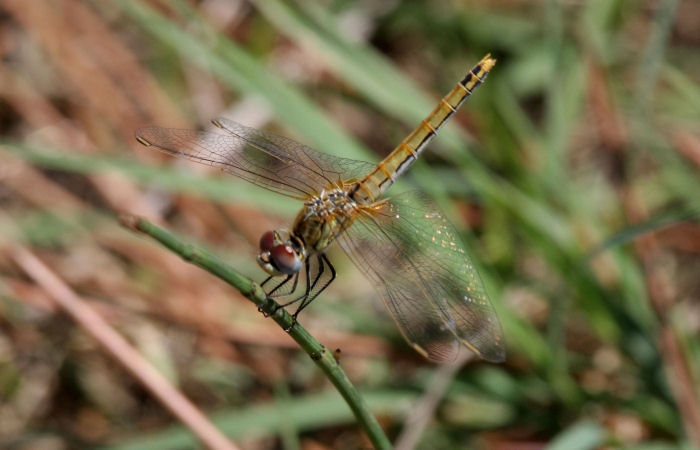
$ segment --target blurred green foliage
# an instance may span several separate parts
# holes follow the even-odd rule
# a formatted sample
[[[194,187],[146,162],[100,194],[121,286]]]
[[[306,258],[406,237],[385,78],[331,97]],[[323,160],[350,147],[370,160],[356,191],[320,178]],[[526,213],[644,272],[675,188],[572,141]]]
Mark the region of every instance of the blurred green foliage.
[[[263,104],[284,133],[323,151],[348,158],[378,160],[432,109],[435,100],[488,51],[499,60],[489,78],[433,143],[428,155],[390,193],[415,186],[430,193],[458,226],[474,254],[503,325],[509,354],[505,365],[469,364],[455,377],[419,448],[495,447],[519,441],[549,443],[549,448],[691,448],[692,421],[673,386],[682,382],[662,337],[668,331],[677,342],[696,397],[684,399],[697,405],[700,356],[697,319],[700,278],[697,212],[700,207],[698,165],[679,150],[679,135],[700,133],[700,30],[684,27],[683,14],[700,14],[691,1],[638,2],[627,0],[572,2],[551,1],[325,2],[256,1],[245,6],[234,26],[222,30],[203,4],[115,1],[90,5],[110,20],[115,32],[126,34],[144,64],[188,115],[188,78],[193,70],[220,86],[232,102],[252,97]],[[353,419],[335,393],[319,393],[314,375],[285,380],[292,394],[258,404],[248,379],[234,367],[220,367],[221,373],[200,374],[203,388],[240,401],[234,411],[223,411],[217,423],[235,439],[277,435],[286,419],[293,434],[340,446],[324,429],[347,430]],[[404,403],[416,400],[437,368],[411,358],[389,320],[382,324],[353,292],[335,290],[312,307],[330,323],[344,323],[350,330],[380,335],[398,349],[390,361],[366,361],[367,401],[385,417],[390,438],[399,434]],[[40,150],[30,144],[6,144],[2,151],[41,167],[89,176],[115,170],[141,185],[151,184],[171,193],[194,193],[213,202],[230,201],[291,218],[296,208],[281,198],[231,180],[206,178],[171,169],[148,167],[131,159]],[[84,219],[68,225],[46,212],[27,214],[20,223],[30,245],[48,248],[75,225],[89,234]],[[194,444],[184,431],[175,428],[153,434],[124,425],[134,436],[118,448],[185,448]],[[673,301],[660,310],[648,286],[656,269],[662,271]],[[0,395],[14,389],[17,369],[4,364],[0,353]],[[653,235],[661,242],[648,261],[640,251],[639,241]],[[687,224],[696,231],[687,247],[673,246],[673,235],[684,235]],[[316,68],[315,77],[291,76],[293,64]],[[295,360],[299,373],[313,373],[311,361]],[[226,387],[228,370],[232,380],[247,379]],[[346,126],[364,130],[354,137]]]

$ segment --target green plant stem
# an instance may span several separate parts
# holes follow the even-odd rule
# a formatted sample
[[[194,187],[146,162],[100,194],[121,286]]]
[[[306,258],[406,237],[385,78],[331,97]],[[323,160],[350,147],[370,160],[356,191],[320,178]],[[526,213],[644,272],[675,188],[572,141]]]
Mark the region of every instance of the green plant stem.
[[[659,71],[663,64],[664,56],[668,46],[668,42],[673,28],[675,14],[678,8],[679,0],[662,0],[657,7],[651,25],[651,31],[638,67],[637,83],[638,101],[641,107],[642,113],[646,115],[650,113],[651,105],[653,101]]]
[[[333,355],[299,324],[295,323],[291,315],[273,300],[269,298],[258,284],[243,276],[214,256],[203,250],[185,242],[173,234],[139,217],[126,215],[120,218],[122,225],[135,231],[148,235],[185,260],[211,273],[231,285],[255,304],[262,313],[268,315],[290,335],[323,371],[345,400],[376,449],[392,449],[391,444],[359,393],[339,366]]]

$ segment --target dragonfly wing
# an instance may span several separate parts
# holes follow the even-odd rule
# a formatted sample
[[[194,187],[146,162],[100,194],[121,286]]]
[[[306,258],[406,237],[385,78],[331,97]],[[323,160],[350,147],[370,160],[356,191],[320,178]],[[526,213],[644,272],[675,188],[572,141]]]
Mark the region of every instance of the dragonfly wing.
[[[311,148],[286,137],[244,126],[229,119],[220,117],[211,121],[230,134],[244,139],[251,145],[266,149],[280,155],[284,155],[284,158],[304,166],[308,175],[312,178],[316,178],[318,182],[323,182],[329,179],[336,181],[341,179],[344,181],[361,178],[377,165],[369,162],[334,156]],[[328,187],[323,184],[323,188]]]
[[[211,122],[217,127],[207,131],[198,131],[178,129],[169,129],[152,126],[142,128],[136,131],[136,139],[145,145],[154,147],[166,153],[217,167],[261,187],[296,198],[305,198],[317,194],[330,186],[335,186],[341,181],[360,177],[374,166],[370,163],[337,157],[316,151],[292,140],[244,126],[224,118],[218,118]]]
[[[433,202],[424,194],[412,191],[394,197],[362,210],[356,222],[337,238],[339,243],[357,266],[376,287],[407,341],[432,361],[449,361],[456,357],[460,342],[485,359],[494,362],[504,361],[505,353],[502,332],[494,310],[488,299],[482,282],[477,271],[463,247],[454,228],[444,217]]]

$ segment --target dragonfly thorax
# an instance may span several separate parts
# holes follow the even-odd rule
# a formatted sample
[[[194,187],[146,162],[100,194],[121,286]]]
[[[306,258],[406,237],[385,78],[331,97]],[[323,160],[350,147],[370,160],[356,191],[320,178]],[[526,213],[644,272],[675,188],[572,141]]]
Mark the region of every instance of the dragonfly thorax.
[[[307,200],[297,217],[294,224],[292,234],[300,239],[309,250],[315,252],[321,252],[343,231],[354,221],[357,209],[357,205],[347,194],[344,190],[336,188],[327,191],[323,191],[318,195]]]

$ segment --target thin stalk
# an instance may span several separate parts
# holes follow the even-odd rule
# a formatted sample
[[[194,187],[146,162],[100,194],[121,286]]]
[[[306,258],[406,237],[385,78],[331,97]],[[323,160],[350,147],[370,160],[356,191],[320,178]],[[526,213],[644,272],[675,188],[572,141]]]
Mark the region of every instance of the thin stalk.
[[[211,273],[231,285],[256,305],[260,311],[273,319],[282,329],[287,330],[289,334],[322,370],[343,397],[376,449],[392,449],[391,444],[359,393],[339,366],[332,352],[328,351],[305,329],[298,322],[294,323],[292,316],[283,309],[273,300],[269,298],[258,284],[243,276],[214,256],[202,249],[184,242],[180,238],[140,217],[125,215],[120,218],[122,225],[135,231],[148,235],[185,260]]]
[[[643,56],[638,67],[637,74],[637,87],[638,99],[644,114],[649,113],[655,92],[659,69],[664,65],[664,56],[667,49],[670,36],[673,26],[675,14],[680,0],[662,0],[658,5],[655,13],[653,17],[648,40],[645,47]]]

